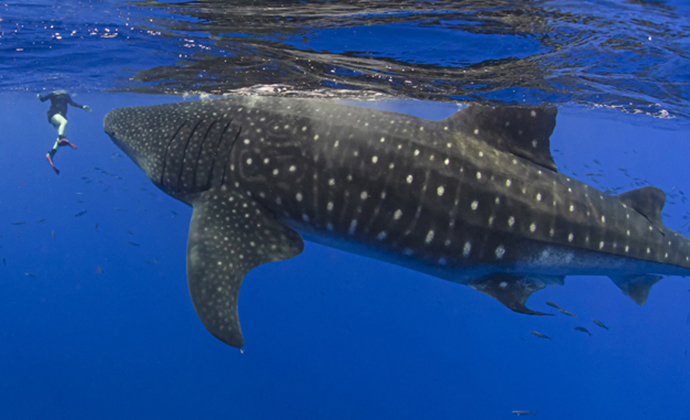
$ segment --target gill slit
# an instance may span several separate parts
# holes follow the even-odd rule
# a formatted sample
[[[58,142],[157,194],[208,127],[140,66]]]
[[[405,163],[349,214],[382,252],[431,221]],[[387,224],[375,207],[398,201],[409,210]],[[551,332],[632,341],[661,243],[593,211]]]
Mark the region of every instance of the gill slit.
[[[189,144],[194,136],[195,133],[202,121],[200,119],[195,125],[187,139],[182,155],[182,159],[178,173],[177,182],[176,187],[177,191],[180,191],[180,185],[182,178],[185,165],[185,160],[187,151]]]
[[[215,119],[209,126],[204,135],[201,141],[194,165],[193,173],[192,188],[196,188],[197,173],[200,157],[203,150],[204,144],[208,137],[209,133],[213,127],[217,122]]]
[[[178,128],[171,138],[165,150],[160,178],[159,183],[162,189],[165,185],[163,183],[167,160],[168,153],[171,146],[176,137],[184,126],[188,123],[185,120]]]

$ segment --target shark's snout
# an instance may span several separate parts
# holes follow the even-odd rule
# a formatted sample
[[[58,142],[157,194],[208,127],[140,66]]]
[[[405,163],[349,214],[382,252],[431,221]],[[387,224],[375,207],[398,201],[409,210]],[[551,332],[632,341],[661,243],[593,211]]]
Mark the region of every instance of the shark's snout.
[[[104,121],[104,129],[105,133],[109,135],[114,142],[118,138],[117,133],[117,127],[121,110],[118,109],[111,111],[105,116]]]
[[[140,167],[149,175],[149,166],[146,158],[141,152],[142,146],[145,142],[148,129],[143,120],[137,118],[137,113],[135,109],[131,108],[119,108],[111,111],[105,116],[103,126],[105,133],[110,137],[114,144],[122,150]]]

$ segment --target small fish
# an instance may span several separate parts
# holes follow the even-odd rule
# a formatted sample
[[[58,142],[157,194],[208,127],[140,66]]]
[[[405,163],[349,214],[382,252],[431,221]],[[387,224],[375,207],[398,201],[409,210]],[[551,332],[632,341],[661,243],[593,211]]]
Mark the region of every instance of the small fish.
[[[547,305],[560,310],[562,309],[557,303],[551,302],[546,302],[546,306]]]
[[[178,214],[177,212],[173,211],[170,212],[175,216],[179,215]]]
[[[27,222],[23,221],[19,221],[17,222],[13,222],[10,224],[15,225],[23,225]]]
[[[97,230],[99,226],[99,225],[98,221],[95,225],[95,230]]]
[[[25,272],[25,274],[24,272],[25,276],[33,278],[37,277],[35,275],[31,273]]]
[[[48,219],[42,218],[44,219],[40,219],[35,222],[37,223],[42,223],[46,221]]]
[[[3,256],[2,258],[3,264],[4,265],[6,266],[6,260]]]
[[[17,237],[20,237],[21,235],[21,230],[18,230]]]
[[[134,242],[128,241],[127,240],[127,244],[138,247],[140,246],[139,244]]]
[[[51,232],[53,239],[57,238],[56,237],[55,231],[54,230],[52,231]]]
[[[87,213],[87,211],[82,211],[74,215],[74,217],[79,217]]]
[[[102,273],[103,271],[103,269],[101,265],[97,266],[97,267],[95,271],[97,273]]]
[[[515,410],[511,412],[514,414],[518,416],[532,415],[536,416],[536,412],[532,411]]]
[[[561,307],[560,312],[568,316],[572,316],[573,317],[578,318],[578,316],[572,312],[562,308]]]
[[[551,337],[548,336],[542,333],[537,331],[532,330],[529,332],[537,337],[546,339],[551,340]]]
[[[129,230],[127,230],[127,233],[131,235],[133,235],[133,233]]]
[[[592,335],[586,328],[577,326],[579,327],[574,327],[574,330],[582,332],[588,334],[590,336]]]
[[[596,319],[592,319],[593,322],[597,325],[604,329],[609,330],[609,328],[602,322]]]

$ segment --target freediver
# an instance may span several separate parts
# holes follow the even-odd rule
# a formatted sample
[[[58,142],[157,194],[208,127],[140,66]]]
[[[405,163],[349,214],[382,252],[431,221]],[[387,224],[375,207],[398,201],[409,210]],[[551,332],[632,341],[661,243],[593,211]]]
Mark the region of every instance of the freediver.
[[[79,104],[73,101],[67,91],[63,90],[56,90],[46,95],[37,94],[37,98],[43,102],[47,100],[51,100],[51,106],[47,114],[49,122],[54,126],[58,133],[58,137],[52,149],[45,155],[54,172],[59,175],[60,171],[54,166],[53,158],[59,147],[69,146],[77,150],[77,146],[69,142],[65,137],[65,130],[68,122],[66,118],[68,108],[68,104],[91,113],[91,109],[88,106]]]

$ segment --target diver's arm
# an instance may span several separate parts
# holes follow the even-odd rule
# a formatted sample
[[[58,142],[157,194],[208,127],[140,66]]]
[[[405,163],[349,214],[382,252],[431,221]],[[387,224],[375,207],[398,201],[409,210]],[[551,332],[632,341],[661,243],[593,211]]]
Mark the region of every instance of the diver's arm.
[[[37,94],[37,98],[42,102],[44,102],[47,100],[51,99],[53,95],[52,91],[51,93],[50,93],[46,95]]]
[[[82,105],[75,102],[70,97],[68,103],[73,106],[79,108],[80,108],[88,112],[91,112],[91,108],[86,105]]]

